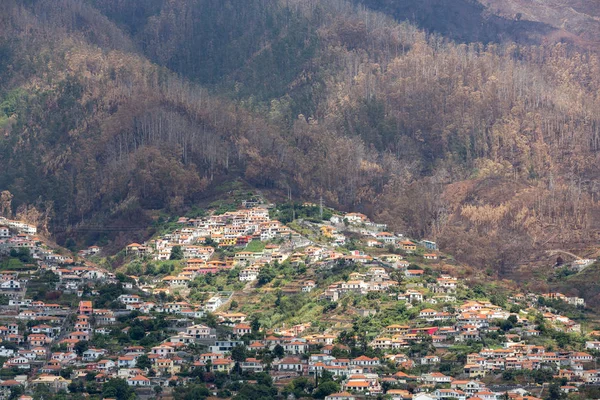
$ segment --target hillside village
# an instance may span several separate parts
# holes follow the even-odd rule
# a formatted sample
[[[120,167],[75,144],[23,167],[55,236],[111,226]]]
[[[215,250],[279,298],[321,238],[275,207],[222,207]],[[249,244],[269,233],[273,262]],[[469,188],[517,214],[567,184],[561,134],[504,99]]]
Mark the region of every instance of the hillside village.
[[[115,270],[105,264],[101,248],[94,245],[75,254],[46,245],[32,225],[0,218],[0,253],[4,255],[0,272],[0,359],[0,398],[25,400],[43,398],[176,398],[321,398],[337,400],[372,398],[430,400],[482,400],[554,398],[588,398],[600,380],[596,364],[600,351],[600,331],[581,323],[585,300],[556,293],[508,293],[492,283],[484,287],[466,274],[431,241],[415,241],[372,221],[361,213],[337,213],[314,204],[297,205],[289,219],[288,210],[256,199],[241,202],[234,210],[177,218],[168,229],[144,243],[130,243],[121,253],[122,266]]]

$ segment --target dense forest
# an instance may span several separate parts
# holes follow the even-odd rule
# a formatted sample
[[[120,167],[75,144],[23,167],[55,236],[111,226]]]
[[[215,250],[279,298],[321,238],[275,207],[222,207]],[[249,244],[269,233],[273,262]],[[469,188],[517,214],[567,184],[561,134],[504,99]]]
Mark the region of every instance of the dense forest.
[[[600,121],[600,61],[596,52],[567,43],[536,41],[553,29],[536,23],[518,25],[531,40],[515,42],[502,40],[503,24],[495,25],[494,31],[473,33],[452,30],[453,22],[430,29],[422,20],[403,22],[403,10],[390,9],[393,2],[375,1],[315,0],[150,0],[134,3],[124,0],[5,0],[0,5],[0,191],[5,190],[2,210],[36,222],[64,241],[78,229],[100,225],[115,228],[109,239],[121,244],[150,222],[150,210],[180,213],[224,183],[240,178],[262,190],[292,194],[297,199],[315,200],[322,196],[329,206],[362,211],[411,236],[433,238],[459,259],[506,273],[537,251],[556,246],[584,246],[598,238]],[[100,237],[92,232],[85,239],[89,244]]]

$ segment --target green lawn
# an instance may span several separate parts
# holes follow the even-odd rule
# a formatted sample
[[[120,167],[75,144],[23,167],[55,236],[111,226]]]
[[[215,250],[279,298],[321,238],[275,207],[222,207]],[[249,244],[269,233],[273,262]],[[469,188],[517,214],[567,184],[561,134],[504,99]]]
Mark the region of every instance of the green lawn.
[[[245,251],[254,252],[261,252],[263,251],[265,247],[265,243],[259,240],[251,240],[245,249]]]

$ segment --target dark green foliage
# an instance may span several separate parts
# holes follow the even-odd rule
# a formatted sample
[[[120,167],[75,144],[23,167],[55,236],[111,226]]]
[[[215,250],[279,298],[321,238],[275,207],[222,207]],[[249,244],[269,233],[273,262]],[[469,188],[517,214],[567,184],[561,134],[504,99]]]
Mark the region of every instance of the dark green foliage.
[[[184,258],[183,250],[182,250],[181,246],[173,246],[170,256],[170,260],[180,260]]]
[[[87,351],[89,348],[89,342],[87,341],[80,341],[76,343],[74,347],[75,352],[80,356],[82,356],[83,352]]]
[[[191,384],[189,385],[176,387],[174,390],[174,396],[175,400],[201,400],[211,395],[209,391],[205,385],[197,384]]]
[[[276,277],[276,273],[270,265],[265,265],[260,269],[259,274],[257,280],[260,285],[264,285],[270,282]]]
[[[330,394],[334,393],[339,392],[340,388],[339,384],[333,381],[329,381],[321,383],[320,383],[313,395],[316,399],[321,399],[325,397]]]
[[[144,355],[139,356],[136,361],[136,367],[143,370],[146,370],[152,367],[152,363],[149,358],[146,354],[142,354]]]
[[[559,383],[551,383],[548,389],[548,394],[546,398],[546,399],[551,400],[558,400],[567,398],[566,394],[562,391]]]
[[[99,295],[94,301],[94,305],[97,307],[107,307],[112,303],[116,301],[119,296],[125,293],[125,292],[121,283],[111,284],[104,285],[98,288]]]
[[[278,358],[283,358],[285,354],[284,348],[280,345],[278,344],[274,347],[273,351],[273,355]]]
[[[114,398],[118,400],[128,400],[132,399],[135,394],[134,389],[127,384],[126,380],[117,378],[113,378],[104,383],[102,389],[102,393],[103,397]]]
[[[138,340],[142,339],[145,335],[145,332],[143,327],[139,326],[133,326],[129,331],[129,337],[133,340]]]
[[[258,318],[256,317],[254,317],[251,321],[250,325],[253,332],[258,332],[260,329],[260,323]]]
[[[301,398],[313,392],[314,386],[314,382],[310,379],[306,377],[300,377],[294,379],[290,384],[286,385],[283,391],[283,395],[289,394],[293,394],[297,398]]]
[[[316,389],[313,394],[313,397],[320,399],[330,394],[335,393],[340,391],[340,385],[333,380],[333,376],[328,370],[324,370],[318,378],[318,385]]]
[[[18,259],[20,262],[25,263],[32,263],[35,261],[31,255],[30,249],[25,247],[17,249],[11,249],[10,252],[10,257]]]
[[[24,393],[24,389],[22,385],[15,385],[10,388],[10,394],[8,398],[10,400],[15,400],[19,398]]]
[[[234,361],[238,362],[242,362],[246,360],[247,356],[246,347],[244,346],[235,346],[231,351],[231,357]]]
[[[250,400],[263,399],[265,400],[274,398],[278,394],[278,390],[273,385],[271,377],[265,373],[259,373],[252,376],[257,382],[257,384],[243,384],[238,389],[238,394],[232,398],[238,400]]]

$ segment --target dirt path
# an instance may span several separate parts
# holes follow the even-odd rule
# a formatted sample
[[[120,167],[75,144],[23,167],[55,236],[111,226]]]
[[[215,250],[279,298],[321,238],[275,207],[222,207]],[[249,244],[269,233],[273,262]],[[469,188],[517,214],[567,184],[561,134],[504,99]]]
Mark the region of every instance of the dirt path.
[[[570,252],[558,249],[553,249],[555,250],[547,250],[546,252],[550,255],[552,256],[558,254],[558,253],[563,254],[569,255],[569,256],[573,257],[578,260],[582,258]]]

